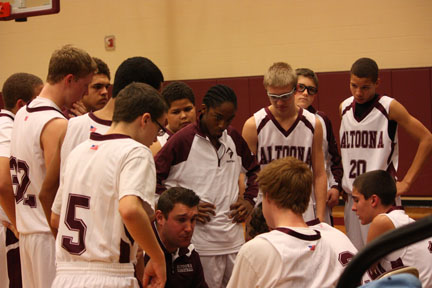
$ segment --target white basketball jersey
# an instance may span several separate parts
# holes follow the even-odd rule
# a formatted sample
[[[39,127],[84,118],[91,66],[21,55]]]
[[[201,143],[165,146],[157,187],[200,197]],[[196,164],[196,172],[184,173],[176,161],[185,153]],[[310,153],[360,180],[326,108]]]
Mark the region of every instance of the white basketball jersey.
[[[134,195],[142,199],[148,213],[153,213],[154,197],[156,186],[156,175],[154,162],[152,154],[148,148],[125,135],[115,134],[101,135],[93,132],[89,139],[77,146],[68,156],[61,179],[58,194],[61,198],[60,224],[56,241],[56,257],[57,263],[82,261],[92,261],[110,263],[134,263],[137,250],[137,245],[127,230],[118,211],[120,199],[125,196]]]
[[[355,247],[350,247],[348,239],[333,231],[327,230],[320,231],[316,229],[306,228],[278,228],[270,232],[258,235],[258,237],[267,239],[274,247],[278,251],[283,262],[281,277],[278,283],[285,284],[277,287],[334,287],[345,267],[353,256],[352,252]],[[337,242],[343,244],[348,250],[339,249],[335,250],[336,245],[331,242]]]
[[[304,109],[300,109],[297,118],[291,127],[287,130],[281,127],[268,108],[267,107],[260,110],[254,114],[257,130],[258,141],[257,150],[257,155],[258,161],[262,168],[273,160],[283,158],[289,156],[295,157],[311,166],[312,164],[312,145],[315,126],[315,115]]]
[[[0,157],[4,157],[9,159],[10,155],[10,144],[13,125],[14,117],[15,115],[11,112],[7,110],[2,109],[0,112]],[[0,205],[0,227],[2,226],[1,221],[9,221],[4,211]]]
[[[300,160],[312,167],[312,148],[316,117],[313,113],[301,108],[299,110],[297,118],[291,127],[287,130],[283,129],[269,109],[267,107],[261,109],[254,114],[258,140],[257,147],[257,158],[260,165],[261,169],[273,160],[291,156]],[[308,207],[303,216],[306,222],[316,218],[315,211],[315,196],[312,192]]]
[[[64,161],[71,151],[79,144],[90,138],[90,133],[95,132],[101,134],[105,134],[111,126],[112,121],[106,120],[101,119],[94,115],[92,111],[86,114],[76,117],[69,119],[68,124],[67,130],[61,149],[61,158],[62,162],[61,166],[63,167]]]
[[[32,233],[40,233],[45,232],[50,233],[50,229],[47,222],[42,206],[39,200],[39,193],[46,174],[44,155],[40,145],[40,141],[41,133],[46,124],[53,119],[58,118],[66,119],[65,118],[55,103],[50,100],[45,98],[38,97],[19,110],[16,115],[12,131],[11,146],[11,166],[12,180],[16,201],[16,218],[18,231],[25,234]]]
[[[412,266],[417,268],[419,272],[419,278],[422,283],[423,287],[432,287],[432,238],[428,238],[393,252],[381,259],[379,268],[382,272],[389,271],[396,268],[404,266]],[[397,209],[397,208],[385,214],[380,214],[387,216],[393,223],[396,229],[416,221],[407,215],[403,209]],[[373,279],[380,275],[375,275],[368,271],[370,277]]]
[[[355,104],[354,97],[352,96],[342,102],[342,119],[340,129],[340,142],[342,162],[344,173],[342,184],[344,191],[351,194],[352,192],[352,183],[356,177],[366,172],[376,170],[384,170],[395,176],[398,166],[398,152],[397,125],[395,121],[390,121],[388,116],[391,103],[393,99],[387,96],[378,96],[371,108],[362,119],[357,119],[354,114]]]

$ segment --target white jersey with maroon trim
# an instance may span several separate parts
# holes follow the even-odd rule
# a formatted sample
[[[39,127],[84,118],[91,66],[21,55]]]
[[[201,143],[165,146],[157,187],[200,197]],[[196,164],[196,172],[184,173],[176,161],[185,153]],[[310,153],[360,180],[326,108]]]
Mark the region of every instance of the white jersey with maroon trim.
[[[352,96],[342,102],[342,119],[340,129],[340,142],[342,161],[344,172],[342,183],[344,191],[351,194],[352,192],[352,183],[356,177],[366,172],[376,170],[384,170],[395,176],[398,166],[398,153],[397,126],[396,122],[389,120],[389,113],[390,105],[393,99],[387,96],[378,96],[374,101],[369,111],[367,111],[362,119],[355,118],[355,104],[354,97]]]
[[[284,130],[271,112],[267,107],[261,109],[254,114],[255,123],[257,128],[257,158],[260,165],[261,169],[271,161],[289,156],[294,157],[304,162],[312,168],[312,149],[316,118],[314,114],[304,109],[300,108],[296,120],[288,130]],[[303,215],[305,222],[316,218],[315,207],[315,196],[312,192],[307,210]]]
[[[352,252],[335,250],[331,242],[334,241],[345,244],[350,242],[347,238],[335,233],[335,234],[310,228],[290,227],[280,227],[270,232],[259,235],[244,245],[237,256],[232,278],[227,287],[334,287],[348,262],[352,257]]]
[[[297,118],[291,127],[287,130],[283,129],[268,108],[263,108],[254,114],[255,121],[257,129],[258,142],[257,149],[257,155],[258,161],[262,168],[267,164],[274,160],[290,156],[294,157],[304,162],[310,166],[312,165],[312,145],[316,119],[315,115],[304,109],[300,108]]]
[[[130,195],[136,196],[142,199],[148,213],[153,214],[154,192],[156,188],[156,174],[153,157],[149,149],[141,144],[124,135],[116,134],[101,135],[93,132],[89,139],[79,145],[71,152],[66,161],[59,188],[58,193],[62,203],[61,207],[58,233],[56,241],[56,263],[82,261],[92,261],[110,263],[132,263],[135,259],[137,246],[124,224],[118,210],[119,201],[122,197]]]
[[[107,132],[111,125],[112,121],[108,120],[104,120],[99,118],[91,112],[87,113],[87,114],[76,117],[69,119],[68,124],[67,130],[65,136],[61,149],[61,154],[62,166],[63,168],[64,161],[71,151],[79,144],[90,138],[90,133],[95,132],[102,135]]]
[[[418,269],[419,273],[419,278],[422,283],[423,287],[432,287],[432,238],[428,238],[393,252],[381,259],[377,268],[373,271],[368,271],[369,276],[373,279],[377,278],[381,274],[394,269],[404,266],[412,266]],[[414,222],[416,221],[409,217],[401,207],[393,207],[389,212],[379,215],[385,215],[391,220],[396,229]],[[379,271],[379,273],[375,272]]]
[[[0,114],[0,157],[4,157],[9,159],[10,155],[10,144],[14,118],[15,115],[11,112],[7,110],[1,109]],[[4,211],[0,205],[0,227],[2,227],[1,221],[9,221]]]
[[[40,142],[41,133],[46,124],[50,121],[56,118],[65,118],[55,103],[47,98],[37,97],[31,102],[19,110],[16,115],[12,132],[11,145],[11,159],[10,159],[12,178],[16,201],[16,214],[17,228],[19,232],[24,234],[45,232],[50,233],[50,229],[47,222],[42,206],[39,200],[39,194],[46,172],[44,153],[41,147]]]

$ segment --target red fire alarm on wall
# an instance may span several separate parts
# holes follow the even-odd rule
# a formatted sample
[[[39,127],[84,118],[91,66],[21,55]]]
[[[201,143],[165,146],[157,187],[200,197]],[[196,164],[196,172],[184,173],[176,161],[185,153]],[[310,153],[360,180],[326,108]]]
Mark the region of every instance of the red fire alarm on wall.
[[[6,17],[10,16],[11,11],[11,7],[9,2],[0,2],[0,18]]]
[[[113,35],[108,35],[110,36],[105,36],[104,43],[105,41],[105,49],[108,51],[115,50],[116,43],[115,42],[115,36]]]

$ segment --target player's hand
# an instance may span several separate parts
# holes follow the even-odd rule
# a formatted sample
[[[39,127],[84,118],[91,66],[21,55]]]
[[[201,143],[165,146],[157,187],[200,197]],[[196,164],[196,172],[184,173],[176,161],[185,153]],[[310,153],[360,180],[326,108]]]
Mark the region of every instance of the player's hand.
[[[17,239],[19,239],[19,233],[14,225],[6,221],[2,221],[3,226],[7,228],[12,231]]]
[[[396,184],[397,192],[397,196],[405,195],[409,190],[409,185],[402,181],[397,181]]]
[[[204,224],[205,224],[211,220],[211,218],[210,214],[215,215],[215,211],[216,207],[212,204],[207,202],[201,201],[200,202],[198,206],[198,214],[196,220]]]
[[[86,114],[88,112],[85,106],[82,102],[81,100],[78,101],[72,104],[72,106],[70,110],[76,116],[78,116]]]
[[[335,188],[330,188],[327,192],[327,199],[326,203],[327,207],[332,208],[337,205],[338,205],[339,201],[339,191]]]
[[[166,280],[166,270],[165,263],[158,264],[153,261],[151,258],[145,267],[144,272],[143,283],[143,287],[156,288],[164,288]]]
[[[235,223],[240,223],[245,221],[248,215],[249,215],[253,208],[252,204],[248,201],[244,199],[239,199],[238,201],[230,206],[230,210],[232,211],[229,216],[229,218],[233,219],[232,222]]]
[[[343,197],[342,198],[345,203],[348,201],[348,194],[344,191],[342,190],[341,192],[340,190],[339,197]]]

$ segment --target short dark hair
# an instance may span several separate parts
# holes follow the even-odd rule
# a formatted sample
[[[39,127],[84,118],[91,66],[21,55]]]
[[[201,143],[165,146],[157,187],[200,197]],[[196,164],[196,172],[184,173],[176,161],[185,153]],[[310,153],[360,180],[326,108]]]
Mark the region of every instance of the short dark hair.
[[[229,102],[233,103],[235,109],[237,109],[237,98],[235,92],[229,87],[225,85],[219,84],[218,85],[212,86],[206,93],[204,97],[203,102],[208,108],[214,108],[219,106],[223,103],[225,102]]]
[[[253,238],[258,235],[264,233],[269,232],[269,229],[263,214],[262,209],[262,203],[260,203],[252,210],[251,217],[249,224],[251,228],[250,232],[249,230],[249,235],[252,239]]]
[[[376,83],[378,79],[378,75],[379,71],[377,63],[372,59],[370,58],[360,58],[354,62],[351,68],[351,73],[359,78],[368,78],[374,83]]]
[[[161,211],[165,218],[167,219],[169,214],[174,208],[175,204],[179,203],[187,206],[191,208],[197,206],[200,201],[200,197],[193,191],[189,189],[181,187],[172,187],[162,193],[159,198],[156,209]]]
[[[96,72],[97,67],[91,56],[85,51],[81,49],[74,47],[70,45],[66,45],[59,49],[53,52],[50,59],[47,80],[48,83],[53,84],[57,83],[69,74],[74,75],[75,79],[83,78],[92,73]]]
[[[155,121],[163,115],[167,110],[166,104],[160,96],[159,92],[152,87],[144,83],[131,83],[122,90],[121,90],[116,99],[113,116],[113,122],[124,122],[129,123],[133,122],[136,118],[145,113],[150,113],[153,122]]]
[[[395,181],[393,177],[387,172],[383,170],[374,170],[362,174],[355,179],[353,183],[353,187],[356,188],[359,193],[363,195],[365,199],[369,199],[372,195],[376,195],[380,198],[383,205],[392,205],[395,200],[397,190]]]
[[[151,86],[157,90],[159,90],[164,80],[163,74],[160,70],[150,59],[143,57],[138,56],[127,59],[121,63],[116,72],[113,87],[113,93],[112,97],[115,98],[120,91],[130,83],[135,82],[145,83]]]
[[[94,57],[92,57],[95,62],[97,66],[97,74],[102,74],[106,76],[107,76],[108,79],[111,80],[110,75],[110,71],[108,65],[102,60],[98,58]]]
[[[166,103],[167,103],[168,107],[171,107],[171,103],[177,100],[188,99],[194,106],[195,104],[195,97],[193,91],[187,84],[183,82],[175,81],[164,87],[161,94]]]
[[[297,214],[301,214],[305,212],[308,206],[312,189],[313,178],[311,170],[307,164],[293,157],[286,157],[273,161],[264,167],[258,174],[257,180],[259,187],[263,194],[275,203],[277,207],[290,210]]]
[[[35,96],[35,88],[43,84],[42,79],[35,75],[27,73],[16,73],[8,77],[3,86],[2,91],[2,95],[4,104],[6,109],[9,110],[13,109],[15,106],[17,101],[20,99],[27,103]]]
[[[319,84],[318,78],[315,72],[312,70],[308,68],[299,68],[295,70],[297,76],[302,76],[311,79],[314,83],[317,89]]]

